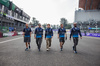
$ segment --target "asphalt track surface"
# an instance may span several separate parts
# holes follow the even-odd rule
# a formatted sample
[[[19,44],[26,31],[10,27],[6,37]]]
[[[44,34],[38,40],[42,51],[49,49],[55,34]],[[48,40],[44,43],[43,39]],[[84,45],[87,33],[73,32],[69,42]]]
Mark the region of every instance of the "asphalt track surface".
[[[100,38],[88,37],[83,37],[82,41],[80,38],[77,48],[78,53],[76,54],[74,54],[72,48],[73,44],[73,40],[70,41],[69,39],[65,41],[64,47],[63,51],[60,51],[59,42],[58,37],[57,39],[57,34],[54,34],[54,36],[52,40],[52,46],[50,50],[51,51],[46,51],[46,43],[45,39],[43,39],[42,44],[41,50],[40,52],[38,51],[36,43],[34,38],[32,34],[31,41],[31,49],[27,51],[25,51],[25,43],[23,42],[23,38],[22,36],[8,37],[4,38],[0,38],[0,66],[100,66]],[[69,34],[68,37],[69,38]]]

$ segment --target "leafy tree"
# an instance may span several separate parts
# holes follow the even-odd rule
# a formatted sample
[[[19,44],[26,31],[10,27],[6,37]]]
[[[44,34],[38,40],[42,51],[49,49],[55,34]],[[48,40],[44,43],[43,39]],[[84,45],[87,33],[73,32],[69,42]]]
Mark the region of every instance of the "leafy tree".
[[[42,25],[44,28],[45,30],[47,25],[46,23]]]
[[[68,25],[64,28],[68,29],[71,29],[71,24],[67,24]]]
[[[63,18],[62,17],[60,23],[63,24],[64,27],[66,27],[68,22],[67,19]]]
[[[37,21],[35,17],[33,17],[32,21],[33,27],[36,27],[39,23],[38,19]]]

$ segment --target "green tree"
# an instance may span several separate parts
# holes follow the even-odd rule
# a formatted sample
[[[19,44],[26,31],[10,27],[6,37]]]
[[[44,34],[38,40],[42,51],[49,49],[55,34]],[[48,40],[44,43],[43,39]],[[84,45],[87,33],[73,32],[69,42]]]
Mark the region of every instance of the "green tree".
[[[47,24],[46,23],[42,25],[45,30],[47,25]]]
[[[57,25],[51,25],[52,29],[57,29],[56,26]]]
[[[60,24],[63,24],[64,27],[66,27],[68,22],[67,19],[63,18],[61,18]]]
[[[71,29],[71,24],[67,24],[68,25],[64,28],[68,29]]]
[[[33,27],[36,27],[39,23],[38,19],[37,21],[35,17],[33,17],[32,20]]]

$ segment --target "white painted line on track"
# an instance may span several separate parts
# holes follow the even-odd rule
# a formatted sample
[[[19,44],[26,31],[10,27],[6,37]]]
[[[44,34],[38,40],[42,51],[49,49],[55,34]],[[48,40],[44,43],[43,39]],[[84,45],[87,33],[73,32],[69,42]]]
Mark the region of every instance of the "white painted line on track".
[[[13,39],[2,41],[1,40],[0,44],[12,41],[23,38],[24,37],[21,37]]]

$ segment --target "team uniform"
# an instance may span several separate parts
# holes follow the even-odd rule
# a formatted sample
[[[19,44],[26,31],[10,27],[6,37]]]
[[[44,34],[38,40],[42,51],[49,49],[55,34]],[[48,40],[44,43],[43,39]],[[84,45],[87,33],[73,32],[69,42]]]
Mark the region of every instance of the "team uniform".
[[[31,30],[31,28],[27,27],[29,28],[24,28],[23,31],[25,34],[24,38],[24,42],[31,42],[30,34]]]
[[[53,32],[51,28],[47,28],[45,31],[45,36],[47,45],[47,49],[49,49],[51,46],[51,39],[53,35]]]
[[[82,37],[80,29],[77,27],[73,27],[71,30],[70,37],[70,39],[72,35],[74,44],[73,49],[75,52],[76,53],[77,53],[76,48],[77,44],[78,46],[78,42],[79,34],[81,38]]]
[[[61,51],[62,51],[64,42],[65,42],[65,35],[66,31],[65,28],[59,28],[58,30],[59,38],[60,45],[62,41],[63,43],[61,47]]]
[[[39,51],[40,51],[42,41],[43,29],[38,27],[38,28],[35,29],[36,39],[36,43],[38,47]]]
[[[65,28],[59,28],[58,30],[59,38],[59,42],[65,42],[65,34],[66,32]]]

